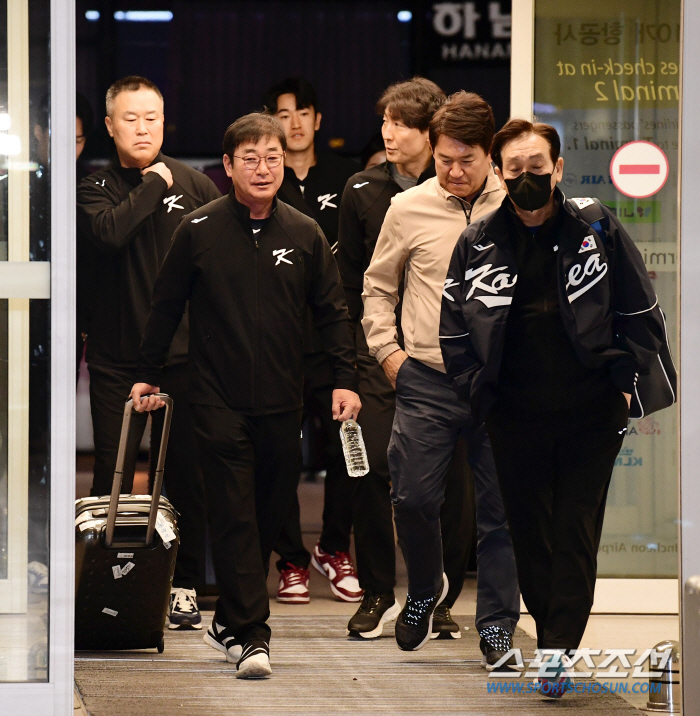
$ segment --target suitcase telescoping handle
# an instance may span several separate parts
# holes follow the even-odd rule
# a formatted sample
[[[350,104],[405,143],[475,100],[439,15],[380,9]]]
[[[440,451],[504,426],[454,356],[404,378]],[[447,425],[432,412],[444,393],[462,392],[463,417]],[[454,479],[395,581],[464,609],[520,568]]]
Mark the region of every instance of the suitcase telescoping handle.
[[[119,446],[106,526],[105,545],[111,547],[113,540],[123,475],[130,424],[133,411],[133,400],[129,399],[125,405]],[[165,404],[165,413],[162,436],[156,469],[146,536],[146,546],[150,546],[153,540],[161,493],[165,460],[171,421],[172,417],[173,401],[168,395],[160,393],[156,394]]]

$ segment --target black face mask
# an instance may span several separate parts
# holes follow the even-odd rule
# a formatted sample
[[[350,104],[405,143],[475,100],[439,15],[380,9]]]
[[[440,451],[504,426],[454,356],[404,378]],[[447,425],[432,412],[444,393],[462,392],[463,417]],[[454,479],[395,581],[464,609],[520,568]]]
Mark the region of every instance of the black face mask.
[[[517,177],[513,179],[505,179],[505,183],[508,189],[509,195],[512,201],[520,208],[527,211],[535,211],[544,207],[547,203],[553,191],[551,184],[552,173],[540,175],[524,171]]]

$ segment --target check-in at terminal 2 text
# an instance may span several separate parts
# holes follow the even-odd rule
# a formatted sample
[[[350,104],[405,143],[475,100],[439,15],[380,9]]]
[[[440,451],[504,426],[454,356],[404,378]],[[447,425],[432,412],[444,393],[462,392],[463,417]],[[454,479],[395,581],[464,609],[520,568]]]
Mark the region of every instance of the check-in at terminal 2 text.
[[[589,76],[592,81],[592,89],[598,102],[616,102],[623,101],[636,102],[679,101],[678,84],[660,84],[658,77],[677,77],[679,73],[679,63],[662,61],[657,65],[644,59],[634,62],[616,62],[610,57],[600,65],[594,58],[589,62],[583,62],[577,65],[560,61],[556,63],[559,76]],[[634,77],[635,85],[625,84],[624,77]],[[643,84],[638,83],[641,77],[645,78]],[[599,77],[605,77],[608,79],[595,79]]]

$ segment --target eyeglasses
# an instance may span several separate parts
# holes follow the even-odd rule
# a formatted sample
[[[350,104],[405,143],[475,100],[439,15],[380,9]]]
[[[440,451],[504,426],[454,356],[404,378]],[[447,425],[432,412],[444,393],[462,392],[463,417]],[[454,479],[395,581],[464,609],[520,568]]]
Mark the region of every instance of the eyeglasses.
[[[236,158],[241,159],[247,171],[254,171],[259,167],[260,162],[264,160],[269,169],[273,169],[279,167],[283,162],[285,156],[283,152],[282,154],[270,154],[263,157],[255,155],[248,155],[246,156],[232,155]]]

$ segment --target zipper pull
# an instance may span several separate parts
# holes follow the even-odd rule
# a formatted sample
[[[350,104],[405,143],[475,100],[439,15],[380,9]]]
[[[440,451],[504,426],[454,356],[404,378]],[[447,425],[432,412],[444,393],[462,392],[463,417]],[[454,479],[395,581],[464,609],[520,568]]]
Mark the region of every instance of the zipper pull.
[[[259,246],[257,239],[256,238],[255,243],[256,249],[260,247]]]

